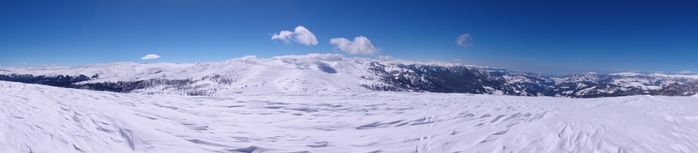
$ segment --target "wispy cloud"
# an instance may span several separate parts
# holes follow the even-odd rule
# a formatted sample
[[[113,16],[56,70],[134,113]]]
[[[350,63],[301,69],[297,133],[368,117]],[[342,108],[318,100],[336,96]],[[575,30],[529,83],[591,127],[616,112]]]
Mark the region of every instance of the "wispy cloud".
[[[470,34],[469,33],[465,33],[460,35],[456,38],[456,44],[458,45],[466,48],[472,46],[472,38]]]
[[[293,30],[295,31],[289,31],[285,30],[281,31],[280,32],[273,35],[271,39],[273,40],[277,40],[282,41],[286,43],[294,42],[305,45],[309,46],[311,45],[315,45],[319,44],[314,34],[306,28],[302,26],[298,26]]]
[[[680,74],[698,74],[698,72],[694,71],[686,70],[682,71],[677,72]]]
[[[334,46],[338,49],[349,54],[353,54],[368,55],[378,53],[378,49],[374,47],[370,40],[367,38],[363,36],[358,36],[360,37],[355,37],[353,41],[349,40],[345,38],[334,38],[330,40],[330,44]]]
[[[140,59],[145,60],[151,60],[160,58],[162,56],[160,56],[156,54],[148,54],[144,56]]]

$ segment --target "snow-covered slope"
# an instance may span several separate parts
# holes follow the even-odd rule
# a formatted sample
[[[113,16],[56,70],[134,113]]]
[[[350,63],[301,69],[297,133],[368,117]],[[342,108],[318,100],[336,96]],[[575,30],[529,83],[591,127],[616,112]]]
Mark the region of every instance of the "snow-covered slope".
[[[698,146],[698,97],[669,97],[635,96],[611,98],[579,99],[543,97],[524,97],[458,94],[389,92],[326,95],[312,94],[276,95],[269,94],[204,97],[130,94],[71,89],[0,81],[0,149],[2,153],[51,152],[65,153],[156,152],[180,153],[203,152],[318,152],[324,153],[341,152],[519,152],[523,153],[558,152],[613,152],[654,153],[697,152]]]
[[[25,68],[14,68],[0,74],[30,74],[36,76],[56,76],[60,75],[73,76],[89,76],[90,80],[78,82],[77,84],[92,84],[110,82],[126,82],[145,81],[146,87],[135,91],[143,93],[161,93],[189,95],[223,95],[235,93],[290,93],[299,92],[303,93],[332,92],[344,92],[348,91],[357,92],[368,91],[360,85],[371,81],[358,79],[366,73],[365,60],[345,58],[336,54],[311,54],[299,56],[279,56],[268,59],[258,59],[254,56],[250,56],[219,62],[191,64],[156,63],[149,64],[127,63],[119,63],[81,66],[75,67]]]
[[[151,94],[200,95],[258,94],[277,93],[323,93],[366,92],[370,90],[413,91],[531,96],[558,96],[587,98],[641,95],[689,96],[698,93],[698,77],[687,75],[650,74],[628,73],[604,74],[595,73],[575,74],[555,77],[529,73],[509,71],[502,69],[438,62],[420,62],[392,59],[349,58],[336,54],[310,54],[304,55],[279,56],[266,59],[260,59],[250,56],[219,62],[188,64],[158,63],[147,64],[129,63],[120,63],[66,67],[20,68],[6,68],[0,71],[0,80],[43,84],[62,87],[123,92],[133,92]]]

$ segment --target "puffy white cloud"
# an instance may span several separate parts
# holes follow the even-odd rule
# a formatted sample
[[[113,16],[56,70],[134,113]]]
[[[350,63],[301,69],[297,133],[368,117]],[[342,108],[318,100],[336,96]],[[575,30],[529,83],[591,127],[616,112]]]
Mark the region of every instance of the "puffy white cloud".
[[[278,34],[274,34],[271,39],[274,40],[280,40],[285,42],[286,43],[290,42],[291,38],[292,38],[293,32],[289,31],[284,31],[286,30],[279,32]]]
[[[334,46],[338,49],[349,54],[356,54],[367,55],[374,54],[378,52],[378,49],[373,46],[369,39],[363,36],[358,36],[360,37],[355,37],[353,41],[349,40],[345,38],[334,38],[330,40],[330,44]]]
[[[472,39],[471,35],[469,33],[465,33],[460,35],[456,38],[456,44],[463,47],[467,47],[465,48],[472,46],[472,42],[471,44]]]
[[[314,34],[304,27],[302,26],[297,26],[294,30],[294,40],[298,42],[299,43],[306,45],[317,45],[318,43],[318,42]]]
[[[301,44],[310,46],[311,45],[315,45],[319,44],[314,34],[306,28],[302,26],[298,26],[293,30],[295,31],[288,31],[284,30],[279,32],[279,33],[274,34],[271,39],[273,40],[277,40],[282,41],[286,43],[290,43],[292,41]]]
[[[145,60],[149,60],[156,59],[160,58],[160,56],[156,54],[148,54],[144,56],[140,59]]]

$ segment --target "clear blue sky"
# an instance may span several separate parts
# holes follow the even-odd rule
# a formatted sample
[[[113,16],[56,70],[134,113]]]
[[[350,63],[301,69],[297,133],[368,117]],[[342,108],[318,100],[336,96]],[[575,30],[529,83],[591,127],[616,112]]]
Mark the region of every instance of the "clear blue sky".
[[[427,60],[460,60],[467,64],[494,66],[526,71],[543,72],[623,71],[664,72],[698,71],[698,1],[647,1],[643,0],[621,1],[604,0],[556,1],[487,0],[477,1],[460,0],[450,1],[394,1],[388,0],[304,1],[282,0],[267,1],[205,0],[133,0],[69,1],[2,0],[0,4],[0,66],[32,66],[48,64],[75,65],[124,61],[144,62],[141,57],[149,53],[159,54],[162,58],[147,62],[196,62],[215,61],[248,55],[267,57],[278,55],[316,53],[342,53],[329,44],[330,38],[365,36],[380,50],[376,56],[392,56],[397,58]],[[306,27],[317,37],[318,45],[309,46],[270,40],[272,35],[282,30],[290,30],[299,25]],[[472,36],[471,47],[456,46],[456,37],[467,32]]]

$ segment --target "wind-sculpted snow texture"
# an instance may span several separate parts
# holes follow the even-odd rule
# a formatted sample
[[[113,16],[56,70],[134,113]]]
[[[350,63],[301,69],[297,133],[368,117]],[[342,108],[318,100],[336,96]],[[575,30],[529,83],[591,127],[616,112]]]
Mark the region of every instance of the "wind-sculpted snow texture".
[[[576,99],[557,97],[526,97],[435,93],[382,92],[349,94],[240,94],[224,96],[183,96],[134,94],[71,89],[0,81],[0,152],[7,153],[124,153],[128,152],[179,153],[191,153],[314,152],[318,153],[405,152],[459,152],[463,153],[480,152],[519,152],[523,153],[594,152],[665,153],[689,153],[698,151],[698,97],[671,97],[633,96],[610,98]]]
[[[267,59],[258,59],[251,56],[219,62],[188,64],[158,63],[151,64],[119,63],[70,67],[24,68],[7,68],[0,72],[0,80],[49,85],[62,87],[120,92],[131,92],[151,94],[198,95],[226,95],[242,93],[321,93],[366,92],[371,90],[386,91],[409,91],[451,93],[465,93],[528,96],[558,96],[584,98],[608,97],[639,95],[691,96],[698,92],[698,76],[680,75],[626,73],[604,74],[590,73],[559,76],[548,76],[531,73],[516,72],[499,69],[448,63],[356,58],[348,58],[335,54],[310,54],[303,55],[280,56]]]

